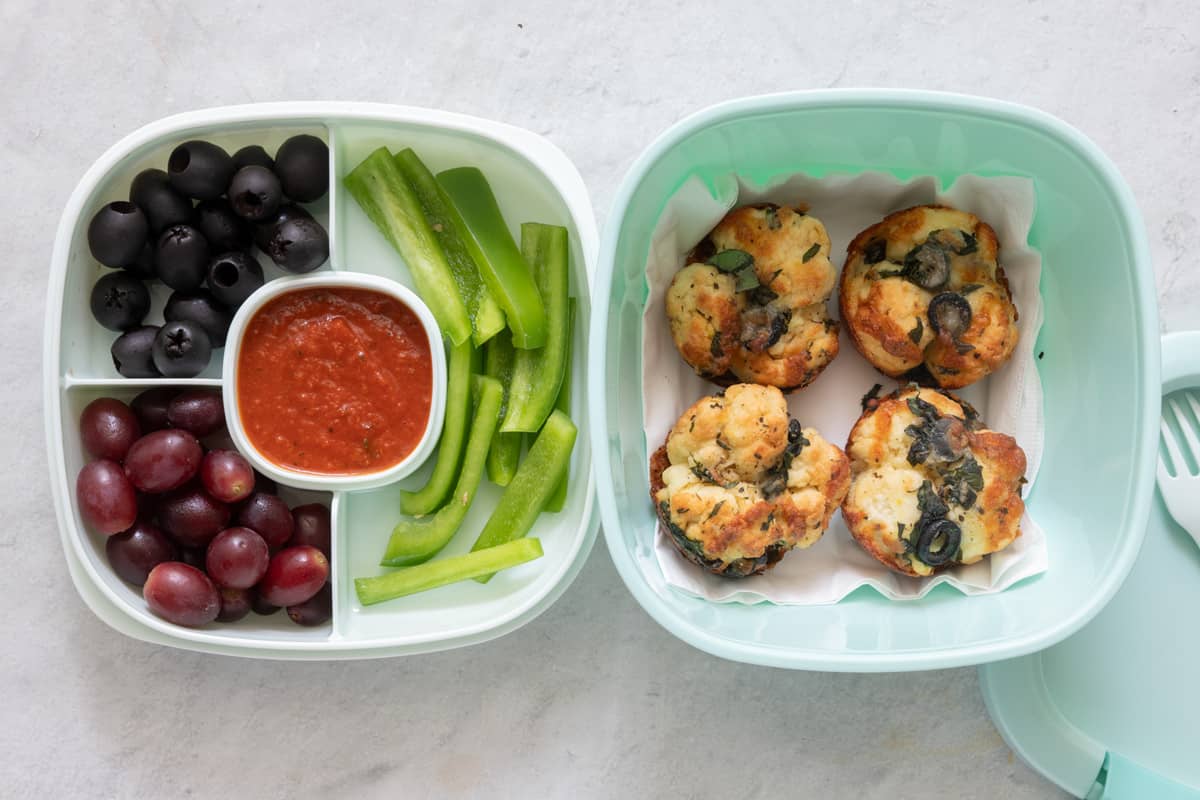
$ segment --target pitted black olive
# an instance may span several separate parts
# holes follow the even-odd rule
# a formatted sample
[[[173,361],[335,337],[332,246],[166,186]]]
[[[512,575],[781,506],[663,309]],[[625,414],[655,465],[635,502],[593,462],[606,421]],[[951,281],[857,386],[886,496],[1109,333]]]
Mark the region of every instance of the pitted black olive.
[[[964,425],[956,418],[947,416],[936,420],[929,428],[928,438],[930,445],[929,461],[949,462],[958,460],[968,443]]]
[[[931,291],[939,290],[948,282],[950,274],[949,252],[935,239],[927,239],[924,243],[914,248],[905,256],[904,271],[906,277],[918,286]]]
[[[928,522],[922,526],[915,547],[916,557],[930,567],[942,566],[952,561],[957,553],[961,542],[961,530],[957,524],[946,518]]]
[[[942,292],[932,299],[928,307],[928,314],[932,328],[936,334],[946,333],[953,338],[960,336],[969,328],[972,318],[972,312],[969,302],[960,294],[956,292]]]
[[[864,260],[866,264],[874,264],[883,261],[886,256],[886,240],[882,239],[874,239],[865,246],[864,251]]]

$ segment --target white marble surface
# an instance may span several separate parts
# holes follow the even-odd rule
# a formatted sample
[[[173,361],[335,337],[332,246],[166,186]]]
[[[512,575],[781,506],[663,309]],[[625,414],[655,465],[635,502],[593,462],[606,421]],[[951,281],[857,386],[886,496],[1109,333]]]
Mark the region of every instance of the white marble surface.
[[[259,663],[190,654],[124,639],[93,618],[72,589],[58,541],[47,484],[39,384],[45,276],[59,211],[87,165],[122,134],[165,114],[210,105],[282,99],[353,99],[443,107],[524,125],[553,139],[580,167],[602,221],[619,179],[643,145],[678,118],[713,101],[767,91],[828,86],[922,87],[985,94],[1042,107],[1086,131],[1120,166],[1142,206],[1153,252],[1165,331],[1200,327],[1200,135],[1200,7],[1190,2],[920,2],[901,10],[863,2],[731,4],[732,11],[700,3],[501,4],[483,11],[470,2],[284,3],[65,3],[7,0],[0,7],[0,217],[7,279],[0,306],[7,356],[0,367],[0,406],[7,410],[0,538],[0,795],[22,797],[445,797],[483,795],[522,797],[1056,797],[1057,790],[1013,757],[987,719],[973,670],[885,676],[797,673],[743,666],[705,656],[664,633],[631,599],[599,545],[569,593],[549,612],[519,632],[487,646],[412,659],[342,664]]]

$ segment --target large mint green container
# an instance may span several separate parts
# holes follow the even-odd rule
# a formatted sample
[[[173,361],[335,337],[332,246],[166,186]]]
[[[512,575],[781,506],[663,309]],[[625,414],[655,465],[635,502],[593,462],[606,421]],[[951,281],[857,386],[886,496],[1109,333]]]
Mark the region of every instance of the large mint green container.
[[[1081,133],[1045,113],[997,101],[925,92],[836,90],[742,99],[711,108],[675,124],[640,156],[619,188],[603,237],[594,290],[588,373],[598,500],[608,547],[620,574],[641,605],[670,632],[701,649],[726,658],[772,666],[828,670],[886,671],[948,667],[994,661],[1034,652],[1059,642],[1091,619],[1117,591],[1133,563],[1143,537],[1152,494],[1159,405],[1159,342],[1152,271],[1143,227],[1129,189],[1109,160]],[[1029,176],[1034,181],[1038,207],[1029,240],[1043,255],[1042,291],[1046,318],[1037,346],[1046,407],[1046,446],[1038,481],[1027,501],[1048,538],[1050,570],[1002,593],[968,598],[943,585],[918,602],[890,602],[865,587],[836,605],[816,607],[716,604],[683,595],[667,586],[652,556],[655,518],[648,495],[647,446],[642,431],[642,311],[647,293],[644,269],[652,230],[669,197],[692,176],[709,184],[732,172],[756,183],[793,171],[817,174],[887,171],[901,178],[932,174],[947,184],[962,174]]]

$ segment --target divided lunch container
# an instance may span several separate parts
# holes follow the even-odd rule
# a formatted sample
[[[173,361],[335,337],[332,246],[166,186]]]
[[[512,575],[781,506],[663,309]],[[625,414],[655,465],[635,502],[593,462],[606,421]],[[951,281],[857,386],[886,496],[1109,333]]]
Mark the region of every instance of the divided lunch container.
[[[51,267],[44,354],[44,397],[52,489],[71,575],[82,596],[95,613],[118,630],[144,640],[215,653],[288,659],[353,658],[426,652],[485,641],[524,625],[555,601],[572,581],[590,550],[597,530],[589,438],[582,434],[588,414],[587,392],[573,392],[571,416],[582,428],[572,455],[568,500],[561,514],[541,514],[531,534],[540,538],[546,554],[539,560],[499,574],[486,586],[470,581],[369,608],[358,604],[352,578],[381,573],[378,560],[399,514],[399,488],[423,485],[432,463],[400,483],[366,491],[323,493],[279,488],[289,505],[318,499],[331,505],[333,531],[331,570],[333,613],[331,622],[316,628],[299,628],[282,613],[197,629],[174,626],[149,613],[139,591],[116,577],[106,561],[103,538],[83,526],[74,499],[75,477],[85,461],[78,433],[79,414],[88,401],[106,395],[128,400],[147,387],[158,385],[221,387],[222,351],[215,351],[207,370],[194,380],[127,380],[116,373],[108,352],[115,335],[95,323],[87,306],[91,286],[105,270],[91,257],[85,238],[90,215],[107,201],[126,198],[131,178],[144,167],[164,168],[172,147],[190,138],[207,138],[230,151],[254,142],[273,152],[288,136],[309,132],[329,142],[330,193],[309,208],[330,234],[330,259],[320,270],[367,272],[412,286],[406,267],[340,184],[343,176],[376,147],[414,147],[433,171],[469,164],[485,171],[514,235],[521,221],[539,221],[568,227],[571,250],[571,294],[578,298],[572,369],[582,378],[597,237],[593,213],[581,176],[561,151],[537,135],[510,126],[444,112],[381,105],[342,103],[273,103],[207,110],[175,116],[144,126],[109,149],[84,176],[68,202],[59,227]],[[480,530],[501,491],[485,482],[465,523],[467,530]],[[152,290],[156,315],[170,289],[157,283]],[[444,551],[449,555],[465,552],[471,541],[459,536]],[[267,257],[260,257],[269,281],[284,275]]]

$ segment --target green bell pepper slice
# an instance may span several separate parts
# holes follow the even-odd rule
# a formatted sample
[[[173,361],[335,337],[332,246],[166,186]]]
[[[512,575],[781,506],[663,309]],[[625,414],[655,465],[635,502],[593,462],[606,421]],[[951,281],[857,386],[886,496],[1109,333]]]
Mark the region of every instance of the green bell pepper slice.
[[[426,562],[447,545],[461,525],[472,503],[483,473],[486,455],[498,421],[502,390],[498,381],[484,376],[475,376],[476,393],[478,398],[464,457],[463,466],[450,501],[433,515],[419,519],[403,519],[394,527],[381,563],[384,566],[406,566]]]
[[[522,446],[522,435],[518,434],[497,432],[494,437],[487,458],[487,469],[488,479],[493,483],[500,486],[507,486],[516,472]],[[501,404],[500,418],[503,419],[508,403],[515,353],[509,332],[505,331],[500,333],[486,344],[484,362],[484,370],[485,374],[501,382],[504,394]]]
[[[405,515],[419,517],[432,513],[443,504],[459,473],[470,417],[472,372],[476,369],[477,352],[468,340],[459,345],[449,347],[447,374],[447,392],[444,421],[438,448],[436,465],[427,483],[419,491],[400,491],[400,508]]]
[[[535,538],[522,538],[502,545],[399,570],[380,576],[354,579],[354,583],[359,602],[365,606],[371,605],[484,575],[490,576],[496,572],[535,560],[544,554],[539,540]]]
[[[395,161],[401,173],[417,195],[426,219],[443,252],[472,322],[472,338],[477,347],[481,345],[505,327],[505,315],[481,277],[479,268],[467,247],[465,240],[470,235],[462,218],[453,203],[432,174],[412,149],[406,149],[396,154]]]
[[[577,434],[576,426],[566,414],[556,410],[552,412],[545,425],[508,486],[472,548],[477,551],[496,546],[525,536],[566,472]],[[481,582],[487,582],[489,575],[475,578]]]
[[[547,340],[547,316],[529,266],[518,249],[504,220],[492,190],[482,172],[475,167],[461,167],[438,173],[437,180],[449,196],[465,223],[470,235],[466,237],[466,243],[480,269],[481,276],[505,314],[516,349],[541,348]]]
[[[553,409],[566,367],[568,324],[569,247],[567,231],[564,227],[525,222],[521,227],[521,250],[533,268],[534,276],[547,313],[548,335],[545,346],[536,350],[520,350],[516,352],[507,410],[501,429],[504,433],[538,431]]]

